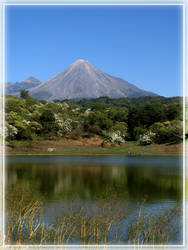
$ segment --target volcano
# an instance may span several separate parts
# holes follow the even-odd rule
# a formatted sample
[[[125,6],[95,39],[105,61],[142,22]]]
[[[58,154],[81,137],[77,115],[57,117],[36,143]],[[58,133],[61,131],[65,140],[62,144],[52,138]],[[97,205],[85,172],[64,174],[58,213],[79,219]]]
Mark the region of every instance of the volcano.
[[[87,61],[82,59],[80,59],[75,62],[66,68],[66,69],[50,79],[33,88],[29,90],[30,95],[38,99],[43,99],[48,101],[69,99],[96,98],[103,96],[107,96],[111,98],[129,97],[152,96],[156,96],[156,94],[140,89],[134,85],[120,78],[115,77],[103,72]]]

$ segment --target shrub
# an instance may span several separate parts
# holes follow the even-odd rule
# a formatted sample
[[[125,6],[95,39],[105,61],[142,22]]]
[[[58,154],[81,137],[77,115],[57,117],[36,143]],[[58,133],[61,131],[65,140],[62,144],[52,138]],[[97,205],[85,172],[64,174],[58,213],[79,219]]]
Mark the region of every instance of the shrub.
[[[69,118],[65,119],[61,118],[58,116],[56,116],[56,123],[58,126],[58,134],[59,136],[63,136],[72,131],[72,119]]]
[[[7,123],[6,122],[5,133],[5,137],[8,139],[14,139],[16,136],[18,132],[18,129],[12,125],[11,125]]]
[[[183,135],[183,131],[182,122],[178,120],[174,120],[172,121],[168,121],[161,123],[162,122],[157,122],[155,123],[150,127],[151,131],[155,133],[154,141],[157,143],[177,143],[181,142]]]
[[[142,145],[149,145],[153,143],[153,138],[154,140],[155,133],[153,133],[150,131],[149,131],[145,133],[141,135],[140,135],[139,139],[139,143]]]
[[[106,114],[96,111],[97,112],[93,112],[89,113],[89,114],[86,118],[84,122],[84,124],[85,130],[89,130],[89,127],[93,125],[98,125],[101,129],[102,130],[109,130],[113,125],[113,121],[108,118]]]
[[[29,92],[26,90],[21,90],[20,93],[20,98],[21,98],[25,99],[29,97]]]
[[[90,132],[94,134],[100,134],[101,132],[101,128],[96,124],[89,126],[89,132]]]
[[[57,133],[58,129],[58,126],[55,121],[55,117],[54,113],[50,110],[47,109],[43,111],[40,117],[40,121],[42,125],[42,130],[44,134],[51,132],[56,133]]]
[[[124,138],[121,136],[121,132],[119,131],[115,131],[109,130],[111,131],[103,131],[103,135],[107,141],[114,143],[112,144],[116,143],[120,144],[125,142]]]
[[[141,135],[145,134],[146,132],[147,134],[148,129],[146,127],[142,126],[137,126],[139,127],[135,127],[133,133],[136,140],[139,140]]]

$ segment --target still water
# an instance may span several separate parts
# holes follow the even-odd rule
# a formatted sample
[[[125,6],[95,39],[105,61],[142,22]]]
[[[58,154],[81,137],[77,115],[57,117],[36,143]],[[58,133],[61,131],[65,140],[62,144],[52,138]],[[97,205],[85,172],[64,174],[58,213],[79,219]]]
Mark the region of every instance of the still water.
[[[112,207],[115,207],[118,201],[122,208],[127,211],[127,219],[122,222],[123,227],[135,219],[139,212],[152,215],[158,215],[169,208],[175,205],[181,206],[182,200],[182,179],[183,179],[181,158],[177,157],[157,156],[140,156],[136,157],[130,156],[43,156],[12,156],[6,158],[6,178],[7,188],[17,186],[20,182],[23,187],[31,187],[34,191],[33,195],[37,196],[44,201],[44,212],[43,219],[46,224],[54,223],[58,216],[62,215],[63,211],[67,213],[73,208],[85,204],[85,213],[89,216],[91,211],[97,214],[98,208],[97,200],[102,199],[109,199]],[[181,233],[179,233],[172,243],[181,244]],[[181,216],[178,219],[178,224],[181,228],[182,221]]]

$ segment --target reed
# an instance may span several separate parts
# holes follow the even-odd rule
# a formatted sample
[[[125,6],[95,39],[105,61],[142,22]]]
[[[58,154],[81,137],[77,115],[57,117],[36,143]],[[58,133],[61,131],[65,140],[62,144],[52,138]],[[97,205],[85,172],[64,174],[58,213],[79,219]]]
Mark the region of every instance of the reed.
[[[40,245],[54,244],[102,244],[168,244],[168,242],[172,242],[180,229],[177,225],[178,219],[180,218],[181,210],[175,206],[167,210],[163,213],[160,213],[154,216],[144,213],[142,205],[134,222],[130,222],[128,227],[121,223],[128,218],[129,212],[121,202],[112,197],[101,199],[97,199],[97,209],[91,209],[88,214],[86,205],[80,205],[80,207],[73,207],[68,211],[62,208],[62,215],[58,217],[55,223],[48,225],[43,222],[43,202],[35,198],[31,198],[33,194],[32,190],[25,192],[21,192],[21,189],[17,188],[7,194],[7,213],[6,244],[42,244]]]
[[[181,231],[181,223],[178,222],[180,222],[181,210],[180,208],[176,206],[172,206],[171,208],[167,209],[161,213],[161,211],[160,211],[155,215],[148,214],[139,212],[139,214],[136,220],[136,224],[135,222],[130,223],[130,224],[127,230],[128,230],[128,240],[130,244],[136,244],[140,245],[145,244],[168,244],[174,242],[175,239],[179,231],[180,233]]]

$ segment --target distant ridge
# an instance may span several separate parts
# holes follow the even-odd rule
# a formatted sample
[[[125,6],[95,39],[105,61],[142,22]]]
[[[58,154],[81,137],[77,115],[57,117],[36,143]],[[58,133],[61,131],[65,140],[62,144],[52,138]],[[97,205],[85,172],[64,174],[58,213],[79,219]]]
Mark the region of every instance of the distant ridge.
[[[37,86],[41,84],[41,82],[37,79],[31,76],[30,77],[23,81],[19,82],[11,83],[13,82],[8,82],[5,87],[5,90],[6,94],[15,95],[19,95],[19,92],[24,89],[26,90]]]

